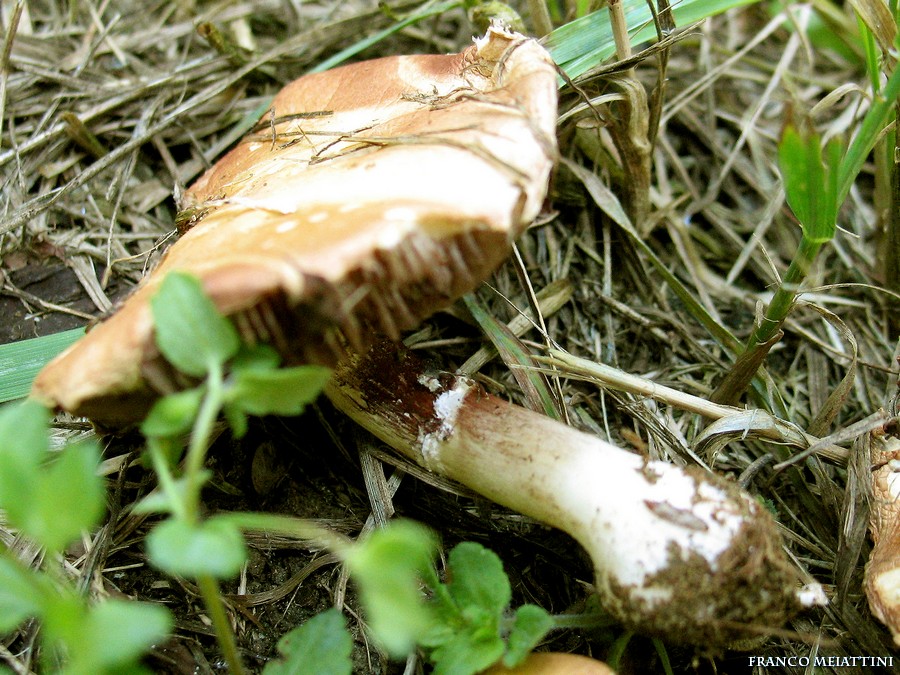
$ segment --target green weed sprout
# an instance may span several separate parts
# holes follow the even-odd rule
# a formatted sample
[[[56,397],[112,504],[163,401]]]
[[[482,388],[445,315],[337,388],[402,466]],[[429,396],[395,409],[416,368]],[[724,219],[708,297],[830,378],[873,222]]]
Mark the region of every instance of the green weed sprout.
[[[9,634],[30,617],[41,621],[41,660],[45,671],[64,671],[70,675],[99,675],[123,672],[143,673],[138,660],[147,649],[168,634],[173,623],[167,610],[153,604],[111,599],[89,601],[66,572],[61,557],[67,547],[98,523],[105,509],[105,493],[102,479],[97,475],[100,453],[96,442],[72,443],[56,453],[49,450],[49,411],[38,403],[27,401],[0,410],[0,507],[11,524],[26,541],[46,549],[43,564],[35,570],[21,561],[13,549],[0,551],[0,635]]]
[[[520,664],[549,630],[558,626],[557,621],[538,606],[525,604],[514,611],[510,610],[511,586],[498,556],[475,542],[460,542],[448,555],[447,582],[441,582],[433,563],[437,550],[437,539],[427,528],[411,521],[400,520],[392,522],[342,553],[359,590],[368,625],[379,643],[393,656],[401,659],[420,646],[426,653],[436,675],[473,675],[500,661],[510,667]],[[266,665],[263,675],[350,675],[352,669],[351,652],[352,642],[344,620],[336,609],[329,609],[287,634],[278,643],[281,658]]]
[[[448,556],[447,581],[442,583],[433,565],[437,544],[433,534],[421,525],[402,519],[375,533],[346,552],[345,561],[360,590],[362,603],[373,634],[391,655],[402,658],[417,646],[424,649],[433,665],[435,675],[473,675],[500,661],[509,667],[520,664],[556,622],[543,608],[527,604],[510,611],[511,587],[498,556],[477,543],[463,542],[453,548]]]
[[[801,240],[792,260],[761,320],[755,328],[729,375],[722,381],[713,397],[715,402],[734,404],[746,389],[770,350],[782,335],[781,328],[795,302],[802,283],[806,278],[821,248],[834,237],[837,222],[840,166],[844,152],[843,142],[834,137],[823,147],[820,135],[814,131],[802,131],[790,123],[784,130],[778,149],[778,160],[787,200],[801,227]]]
[[[162,489],[161,494],[142,503],[139,510],[169,513],[170,517],[154,528],[146,539],[150,562],[166,573],[195,578],[214,627],[218,641],[232,673],[244,672],[220,592],[218,580],[236,576],[247,559],[246,548],[239,524],[232,518],[217,515],[204,520],[200,519],[200,492],[209,475],[203,468],[214,425],[222,411],[237,436],[246,433],[248,415],[276,414],[295,415],[316,398],[330,376],[330,369],[314,366],[279,368],[280,358],[270,347],[243,345],[231,321],[221,316],[195,277],[181,273],[170,273],[151,302],[157,345],[164,357],[181,372],[203,379],[197,387],[159,399],[140,428],[147,439],[147,448]],[[180,440],[187,430],[191,434],[181,476],[175,475],[174,461],[180,453]]]
[[[755,329],[737,360],[712,397],[717,403],[734,404],[747,389],[770,350],[780,338],[781,328],[820,249],[834,237],[840,209],[869,154],[894,115],[896,102],[900,96],[900,69],[896,69],[871,104],[849,146],[837,138],[830,139],[824,146],[818,133],[787,124],[779,144],[778,160],[788,203],[800,224],[802,231],[801,240],[796,253],[761,321]]]

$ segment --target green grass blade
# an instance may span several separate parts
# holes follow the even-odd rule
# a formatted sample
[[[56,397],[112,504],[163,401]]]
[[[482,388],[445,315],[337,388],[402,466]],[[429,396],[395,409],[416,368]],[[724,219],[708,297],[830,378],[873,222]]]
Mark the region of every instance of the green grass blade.
[[[43,366],[53,358],[84,335],[84,328],[79,328],[51,335],[0,345],[0,403],[26,397],[29,393],[33,379]]]
[[[508,327],[498,321],[484,309],[474,294],[469,294],[463,297],[467,308],[486,335],[491,341],[526,395],[533,409],[543,410],[544,414],[559,421],[562,417],[550,388],[543,374],[535,369],[532,355],[521,343]]]
[[[894,107],[900,94],[900,68],[896,68],[879,95],[867,112],[858,131],[853,139],[841,165],[839,182],[840,190],[837,203],[842,204],[847,197],[853,184],[872,149],[883,131],[887,126],[894,112]]]
[[[320,63],[308,72],[312,73],[321,72],[334,67],[393,34],[409,26],[425,19],[451,10],[462,4],[462,0],[450,0],[439,3],[427,3],[415,12],[384,29],[348,47]]]
[[[557,64],[573,79],[577,77],[611,57],[616,52],[609,19],[609,12],[605,8],[559,27],[548,36],[545,44]],[[749,4],[755,0],[684,0],[672,3],[676,25],[683,27],[733,8]],[[622,4],[633,43],[656,39],[656,31],[651,13],[646,0],[624,0]]]
[[[879,61],[879,56],[874,36],[865,23],[861,16],[857,14],[857,22],[860,32],[860,41],[862,44],[866,65],[866,69],[873,92],[878,93],[880,89],[880,77],[881,73]]]

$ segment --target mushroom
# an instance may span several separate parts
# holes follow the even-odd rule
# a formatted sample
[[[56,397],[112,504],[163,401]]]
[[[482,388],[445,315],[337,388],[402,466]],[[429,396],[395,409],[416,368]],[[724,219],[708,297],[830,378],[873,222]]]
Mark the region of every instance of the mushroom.
[[[616,675],[614,671],[603,662],[583,656],[565,653],[533,653],[520,665],[510,668],[500,665],[494,666],[485,671],[482,675]]]
[[[570,533],[593,559],[598,591],[611,612],[639,631],[712,648],[780,623],[801,604],[772,519],[753,499],[732,484],[708,474],[643,459],[583,433],[488,395],[465,378],[427,377],[412,359],[381,343],[364,357],[344,357],[346,342],[361,353],[378,332],[392,338],[473,287],[506,258],[510,243],[539,212],[555,158],[556,70],[545,50],[537,42],[495,25],[471,47],[456,55],[389,57],[304,77],[285,87],[254,131],[189,189],[178,222],[185,233],[121,309],[46,367],[34,382],[33,397],[111,428],[140,421],[155,398],[191,383],[164,361],[155,346],[149,300],[170,271],[196,274],[220,311],[232,318],[246,341],[272,343],[289,363],[342,364],[327,392],[337,407],[414,461],[463,483],[495,501]]]
[[[459,376],[428,374],[415,356],[383,342],[362,355],[343,360],[324,391],[336,408],[415,463],[467,486],[495,502],[569,533],[588,553],[593,563],[596,589],[603,606],[627,626],[674,643],[698,644],[712,650],[723,649],[735,640],[757,636],[781,625],[801,607],[819,603],[820,588],[801,588],[785,554],[774,521],[764,507],[736,485],[699,468],[683,469],[664,461],[650,461],[573,428],[489,394],[471,380]]]
[[[485,35],[459,54],[386,57],[303,77],[284,87],[252,132],[187,190],[178,220],[184,236],[168,250],[160,265],[114,315],[53,361],[36,377],[32,396],[108,427],[123,427],[143,418],[155,398],[184,385],[155,350],[149,300],[168,271],[193,272],[222,312],[232,317],[246,341],[272,343],[289,363],[335,364],[342,352],[340,335],[360,350],[376,332],[395,337],[476,286],[506,258],[513,240],[539,213],[556,156],[556,68],[546,51],[535,41],[493,24]]]
[[[887,435],[878,437],[870,435],[873,472],[871,479],[870,530],[874,544],[865,571],[864,586],[871,611],[890,631],[895,644],[900,646],[900,438]]]

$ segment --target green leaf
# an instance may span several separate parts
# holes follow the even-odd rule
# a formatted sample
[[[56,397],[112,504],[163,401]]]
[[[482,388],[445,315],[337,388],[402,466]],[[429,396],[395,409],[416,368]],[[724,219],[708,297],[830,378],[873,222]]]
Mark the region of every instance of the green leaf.
[[[134,663],[156,643],[164,639],[172,629],[173,622],[170,614],[164,607],[148,603],[119,600],[107,600],[89,609],[83,630],[81,643],[70,648],[73,657],[70,669],[90,673]]]
[[[205,390],[201,387],[168,395],[156,401],[141,426],[141,433],[148,437],[166,437],[179,436],[186,433],[191,429],[200,407]]]
[[[162,490],[157,490],[150,493],[134,505],[132,512],[136,514],[169,513],[173,512],[173,507],[167,495]]]
[[[839,200],[839,184],[840,168],[845,151],[845,144],[839,137],[830,139],[825,145],[823,157],[826,169],[826,178],[824,188],[825,201],[823,205],[823,212],[828,216],[822,224],[822,231],[809,234],[816,240],[822,243],[829,241],[834,237],[841,204]]]
[[[261,370],[274,370],[281,364],[281,357],[275,349],[269,345],[263,344],[250,345],[242,344],[240,349],[232,361],[231,368],[233,371],[254,369]]]
[[[479,672],[501,659],[506,648],[500,632],[503,615],[511,599],[511,589],[499,557],[491,551],[474,542],[464,542],[457,545],[450,553],[448,561],[448,581],[446,588],[449,601],[442,601],[440,594],[435,594],[439,615],[444,625],[429,634],[423,641],[424,646],[431,648],[430,658],[435,665],[434,675],[469,675]]]
[[[811,187],[810,181],[806,171],[807,159],[807,145],[794,125],[789,125],[785,129],[778,147],[778,162],[784,186],[787,201],[793,212],[802,225],[811,221],[812,215],[808,197]]]
[[[155,325],[157,345],[167,360],[180,370],[190,375],[201,377],[208,373],[212,364],[223,364],[238,352],[240,341],[236,331],[230,322],[219,313],[215,305],[204,293],[199,280],[185,273],[171,272],[164,279],[158,292],[150,301]]]
[[[615,54],[615,46],[607,7],[603,8],[579,19],[568,22],[556,29],[546,38],[545,43],[554,61],[565,70],[568,76],[574,79],[600,64]],[[754,0],[684,0],[671,3],[677,26],[683,27],[738,6],[750,4]],[[622,0],[622,6],[633,45],[649,40],[655,41],[657,37],[652,15],[646,0]]]
[[[238,574],[247,557],[245,542],[238,527],[227,520],[214,517],[199,524],[193,524],[173,519],[165,521],[154,528],[147,537],[147,546],[149,557],[153,565],[170,574],[193,578],[205,574],[218,578],[231,578]]]
[[[26,454],[35,458],[35,464],[43,460],[43,454],[49,447],[48,427],[51,417],[50,410],[36,401],[30,399],[19,403],[5,405],[0,408],[0,452],[8,452]]]
[[[345,619],[339,610],[332,608],[319,614],[282,637],[278,643],[278,650],[283,660],[268,662],[263,671],[263,675],[349,675],[352,670],[352,639],[347,629]]]
[[[513,667],[520,664],[554,626],[553,618],[542,608],[531,604],[520,606],[516,611],[513,626],[507,638],[507,650],[502,662],[508,667]]]
[[[833,138],[826,145],[824,155],[820,135],[814,132],[802,132],[792,125],[788,125],[784,131],[778,149],[778,161],[783,180],[787,201],[803,228],[804,237],[815,244],[822,244],[831,240],[834,236],[840,202],[838,197],[840,167],[845,147],[839,139]]]
[[[51,551],[61,551],[84,531],[96,525],[105,509],[105,490],[103,480],[96,474],[101,455],[97,443],[85,442],[67,446],[49,466],[41,468],[22,489],[18,502],[7,504],[7,512],[10,522],[18,527],[28,536]]]
[[[473,675],[482,671],[500,660],[504,654],[505,646],[504,642],[497,632],[496,625],[490,626],[489,616],[481,616],[465,625],[459,626],[449,634],[446,640],[431,652],[430,659],[434,665],[433,675]]]
[[[247,414],[260,416],[270,414],[287,416],[298,415],[304,410],[305,406],[315,400],[332,375],[330,369],[319,366],[302,366],[277,370],[245,369],[234,372],[234,381],[226,395],[228,404]]]
[[[41,462],[45,459],[49,448],[48,425],[50,418],[50,411],[38,403],[29,400],[21,403],[4,406],[0,412],[0,507],[6,510],[10,518],[14,520],[27,516],[28,505]]]
[[[804,168],[807,190],[807,194],[800,197],[807,202],[808,217],[806,221],[800,220],[805,234],[809,239],[809,233],[816,229],[823,216],[821,201],[823,196],[822,192],[825,188],[825,174],[822,162],[821,145],[821,139],[818,134],[812,133],[803,137],[805,164]]]
[[[95,526],[105,512],[105,483],[97,473],[100,462],[100,450],[97,442],[87,441],[68,446],[59,453],[59,457],[45,471],[37,488],[34,509],[41,519],[42,537],[35,531],[34,538],[50,550],[62,550],[83,532]]]
[[[511,600],[511,588],[500,558],[493,552],[474,542],[461,542],[451,551],[448,562],[449,576],[448,590],[460,609],[472,606],[480,608],[499,619]]]
[[[237,439],[243,438],[246,434],[249,427],[248,420],[248,416],[240,410],[238,406],[229,404],[225,404],[223,408],[223,414],[232,432],[232,435]]]
[[[88,608],[85,598],[66,588],[59,592],[48,594],[44,605],[44,622],[43,643],[47,649],[45,656],[48,663],[56,659],[66,662],[62,671],[69,675],[115,675],[119,673],[134,675],[146,672],[136,660],[154,644],[164,639],[171,629],[172,621],[168,611],[161,607],[150,604],[119,600],[107,600]],[[60,663],[55,663],[54,671],[59,668]]]
[[[370,626],[379,641],[392,656],[402,657],[409,653],[418,641],[431,630],[435,617],[434,608],[426,606],[419,582],[431,567],[437,544],[433,534],[421,525],[408,521],[396,521],[386,528],[375,532],[348,552],[345,561],[359,588],[362,603]]]
[[[446,598],[436,591],[433,600],[439,621],[419,643],[429,649],[435,675],[471,675],[481,671],[502,659],[509,665],[520,663],[554,624],[550,616],[538,606],[525,605],[516,612],[508,636],[504,639],[507,607],[511,598],[511,589],[499,557],[491,551],[476,543],[462,542],[451,551],[448,562],[449,581],[446,585]]]
[[[85,600],[82,596],[76,594],[72,587],[61,587],[57,593],[49,595],[44,599],[43,608],[42,641],[44,645],[56,650],[63,645],[62,654],[71,653],[71,648],[77,650],[79,645],[84,642],[87,608]]]
[[[42,592],[41,585],[41,578],[32,570],[5,556],[0,556],[0,635],[8,633],[29,617],[39,616],[42,610],[41,603]]]

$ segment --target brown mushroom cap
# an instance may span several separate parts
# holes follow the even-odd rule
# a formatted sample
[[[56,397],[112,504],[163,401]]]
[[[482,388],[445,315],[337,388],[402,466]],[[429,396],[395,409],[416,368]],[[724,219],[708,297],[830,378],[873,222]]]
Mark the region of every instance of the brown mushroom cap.
[[[614,671],[605,663],[583,656],[564,653],[532,653],[522,664],[513,668],[508,668],[497,664],[486,671],[482,675],[616,675]]]
[[[196,274],[221,311],[232,317],[246,340],[272,343],[290,363],[334,364],[340,354],[339,333],[359,349],[377,332],[394,337],[476,286],[506,258],[511,242],[539,212],[555,158],[556,70],[547,52],[535,41],[493,25],[486,35],[460,54],[387,57],[306,76],[284,87],[253,131],[187,190],[180,219],[190,227],[119,311],[47,366],[34,382],[33,397],[113,428],[139,421],[157,396],[179,387],[178,379],[155,349],[149,301],[166,273],[175,269]]]

